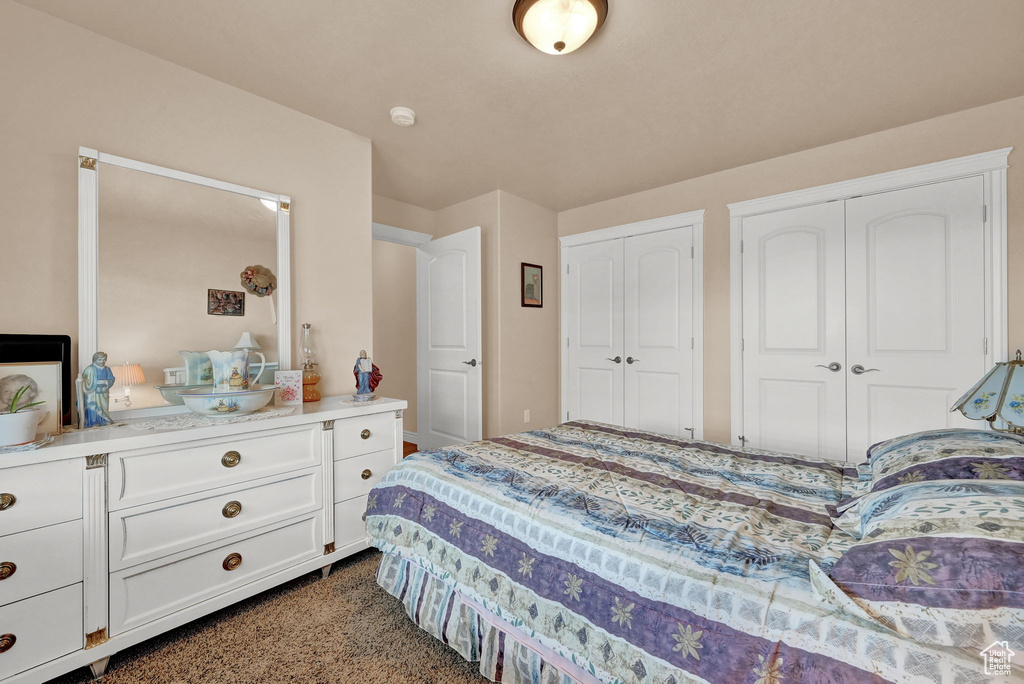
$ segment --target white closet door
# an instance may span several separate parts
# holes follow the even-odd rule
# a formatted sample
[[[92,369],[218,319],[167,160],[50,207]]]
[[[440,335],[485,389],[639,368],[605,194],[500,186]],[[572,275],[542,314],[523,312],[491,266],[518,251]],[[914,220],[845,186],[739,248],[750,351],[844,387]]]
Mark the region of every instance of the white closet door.
[[[624,412],[625,426],[678,436],[693,436],[693,387],[692,338],[694,333],[693,291],[692,226],[626,238],[624,242],[625,265],[624,351],[626,355],[624,373]]]
[[[901,434],[949,426],[970,426],[972,422],[948,410],[954,401],[985,373],[985,319],[983,184],[981,176],[847,200],[846,205],[847,249],[848,387],[848,445],[851,460],[861,460],[869,445]]]
[[[587,419],[621,425],[623,419],[623,240],[612,240],[566,249],[568,270],[565,299],[568,346],[567,354],[568,378],[566,392],[569,419]]]
[[[748,446],[846,460],[846,373],[845,345],[844,210],[842,201],[745,218],[742,231],[743,323],[743,430]]]

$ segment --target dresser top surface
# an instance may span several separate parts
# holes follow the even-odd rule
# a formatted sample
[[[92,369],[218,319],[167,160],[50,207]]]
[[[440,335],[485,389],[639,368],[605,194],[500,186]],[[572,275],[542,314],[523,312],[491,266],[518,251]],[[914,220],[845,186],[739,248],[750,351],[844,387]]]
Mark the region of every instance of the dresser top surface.
[[[254,420],[218,423],[216,419],[206,419],[209,424],[198,427],[162,429],[138,429],[131,426],[168,416],[131,419],[116,427],[100,428],[70,432],[56,436],[52,443],[36,450],[0,454],[0,468],[11,467],[139,448],[144,448],[212,438],[247,434],[259,431],[290,427],[396,411],[407,408],[407,401],[382,397],[364,404],[356,404],[350,395],[323,398],[318,402],[271,408],[294,408],[291,414]]]

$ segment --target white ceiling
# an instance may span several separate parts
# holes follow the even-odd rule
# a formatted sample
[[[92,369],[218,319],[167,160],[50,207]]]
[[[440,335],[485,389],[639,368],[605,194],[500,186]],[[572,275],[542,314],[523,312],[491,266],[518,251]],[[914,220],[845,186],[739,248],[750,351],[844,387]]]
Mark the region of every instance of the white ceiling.
[[[568,56],[548,56],[527,45],[511,24],[511,0],[19,0],[29,6],[372,139],[374,193],[434,210],[500,188],[558,211],[1024,94],[1024,0],[611,0],[606,26],[586,45]],[[410,106],[418,115],[414,128],[392,125],[387,112],[394,105]]]

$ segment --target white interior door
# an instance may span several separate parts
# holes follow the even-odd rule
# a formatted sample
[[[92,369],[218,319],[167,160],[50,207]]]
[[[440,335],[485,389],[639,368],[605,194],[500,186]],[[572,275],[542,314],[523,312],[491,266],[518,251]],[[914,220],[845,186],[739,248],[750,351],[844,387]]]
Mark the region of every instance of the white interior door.
[[[568,411],[567,419],[587,419],[619,425],[623,424],[623,241],[618,239],[573,247],[566,250],[567,278],[565,293],[565,317],[568,341],[566,358],[567,368],[566,406]]]
[[[972,421],[948,411],[953,402],[987,371],[985,355],[985,299],[984,190],[982,177],[974,177],[847,200],[846,204],[848,356],[848,440],[850,460],[861,460],[870,444],[902,434],[949,426],[972,426]]]
[[[686,227],[625,238],[624,243],[624,424],[630,427],[678,436],[693,436],[693,346],[694,326],[693,295],[693,227]]]
[[[421,450],[482,439],[482,380],[481,245],[481,230],[476,227],[422,244],[417,250],[417,374],[418,446]]]
[[[744,218],[742,232],[743,352],[743,431],[747,445],[765,449],[846,460],[846,402],[844,209],[841,201]]]

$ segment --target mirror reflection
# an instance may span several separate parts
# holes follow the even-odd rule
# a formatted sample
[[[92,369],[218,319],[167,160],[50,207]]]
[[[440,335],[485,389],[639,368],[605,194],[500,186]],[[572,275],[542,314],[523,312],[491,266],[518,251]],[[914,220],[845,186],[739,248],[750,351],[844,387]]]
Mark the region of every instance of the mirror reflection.
[[[273,372],[277,367],[277,330],[274,307],[275,296],[255,296],[242,285],[242,272],[259,264],[273,271],[277,262],[277,206],[252,197],[112,165],[99,164],[99,202],[98,347],[109,355],[108,364],[119,379],[110,393],[110,411],[123,410],[128,386],[130,409],[169,405],[156,386],[187,383],[186,361],[179,351],[231,350],[237,346],[258,349],[266,358],[266,367],[255,382],[273,382]],[[258,372],[261,367],[257,358],[251,371]]]

